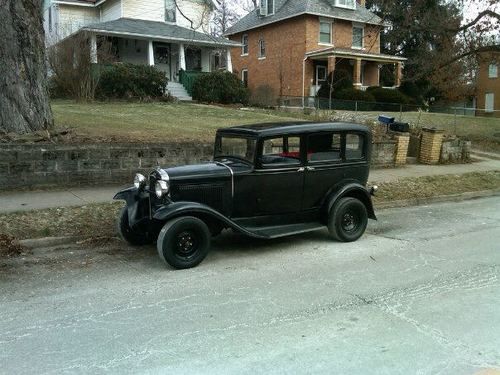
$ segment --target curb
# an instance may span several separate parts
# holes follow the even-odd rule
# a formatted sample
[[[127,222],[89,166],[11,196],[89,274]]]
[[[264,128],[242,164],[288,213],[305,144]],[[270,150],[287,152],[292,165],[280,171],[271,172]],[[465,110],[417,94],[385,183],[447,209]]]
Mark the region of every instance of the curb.
[[[375,209],[383,209],[396,208],[425,205],[435,203],[456,202],[500,195],[500,188],[497,189],[487,190],[449,195],[444,195],[426,198],[419,198],[386,202],[375,204]],[[29,249],[66,245],[85,240],[88,237],[80,236],[67,236],[65,237],[48,237],[36,239],[27,239],[19,241],[20,245]]]
[[[494,189],[471,192],[467,192],[458,194],[447,195],[443,195],[425,198],[416,198],[404,200],[399,200],[387,202],[382,202],[374,205],[376,209],[382,209],[395,208],[426,205],[434,203],[455,202],[480,198],[500,195],[500,188]]]

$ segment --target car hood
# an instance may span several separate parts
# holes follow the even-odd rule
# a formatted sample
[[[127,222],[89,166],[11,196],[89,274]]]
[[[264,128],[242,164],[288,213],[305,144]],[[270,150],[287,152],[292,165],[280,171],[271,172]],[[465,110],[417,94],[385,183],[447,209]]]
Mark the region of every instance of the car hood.
[[[222,165],[214,163],[204,163],[202,164],[198,164],[174,167],[165,169],[168,174],[171,181],[197,180],[204,179],[221,178],[226,177],[231,178],[231,171],[226,167]]]

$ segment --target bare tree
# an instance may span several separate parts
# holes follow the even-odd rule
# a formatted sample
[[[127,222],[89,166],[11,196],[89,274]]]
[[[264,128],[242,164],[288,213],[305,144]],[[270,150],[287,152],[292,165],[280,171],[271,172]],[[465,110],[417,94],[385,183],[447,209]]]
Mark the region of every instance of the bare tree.
[[[114,61],[114,57],[112,53],[111,42],[104,38],[98,38],[97,53],[100,65],[93,64],[91,59],[90,37],[87,33],[81,32],[51,47],[48,53],[48,59],[54,85],[64,96],[84,101],[89,101],[94,99],[100,77],[99,70],[102,65]]]
[[[234,7],[234,2],[229,0],[218,0],[218,7],[215,9],[212,21],[214,26],[213,34],[217,36],[223,35],[229,27],[239,20],[239,16]]]
[[[0,35],[0,85],[0,130],[8,132],[25,133],[50,128],[53,124],[53,119],[49,101],[47,85],[47,73],[45,57],[44,33],[42,21],[42,2],[38,0],[0,0]]]

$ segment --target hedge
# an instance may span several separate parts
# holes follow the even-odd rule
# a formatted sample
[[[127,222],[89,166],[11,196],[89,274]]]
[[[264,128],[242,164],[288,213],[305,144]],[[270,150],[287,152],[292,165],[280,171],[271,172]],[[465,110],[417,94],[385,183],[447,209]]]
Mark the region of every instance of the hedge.
[[[126,63],[122,64],[116,64],[104,67],[101,72],[96,92],[97,98],[127,98],[136,97],[143,98],[150,97],[155,98],[162,97],[165,93],[165,91],[168,80],[165,73],[152,66],[130,64]]]
[[[202,102],[227,104],[238,103],[247,104],[250,96],[249,91],[237,76],[229,72],[213,72],[198,76],[193,83],[193,99]]]

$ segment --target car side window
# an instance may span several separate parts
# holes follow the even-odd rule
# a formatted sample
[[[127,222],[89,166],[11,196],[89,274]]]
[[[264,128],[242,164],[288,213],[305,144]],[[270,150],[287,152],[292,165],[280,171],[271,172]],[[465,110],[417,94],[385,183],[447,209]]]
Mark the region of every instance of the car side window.
[[[361,135],[357,134],[346,134],[346,150],[345,154],[346,156],[346,160],[354,160],[363,159],[365,155],[364,154],[364,139]]]
[[[342,159],[341,150],[341,133],[321,133],[319,134],[313,134],[308,137],[307,148],[307,153],[308,161],[312,162],[331,161],[339,161]]]
[[[262,155],[260,159],[263,166],[266,167],[271,167],[282,164],[289,165],[300,165],[300,137],[277,137],[275,138],[267,139],[263,141]]]

